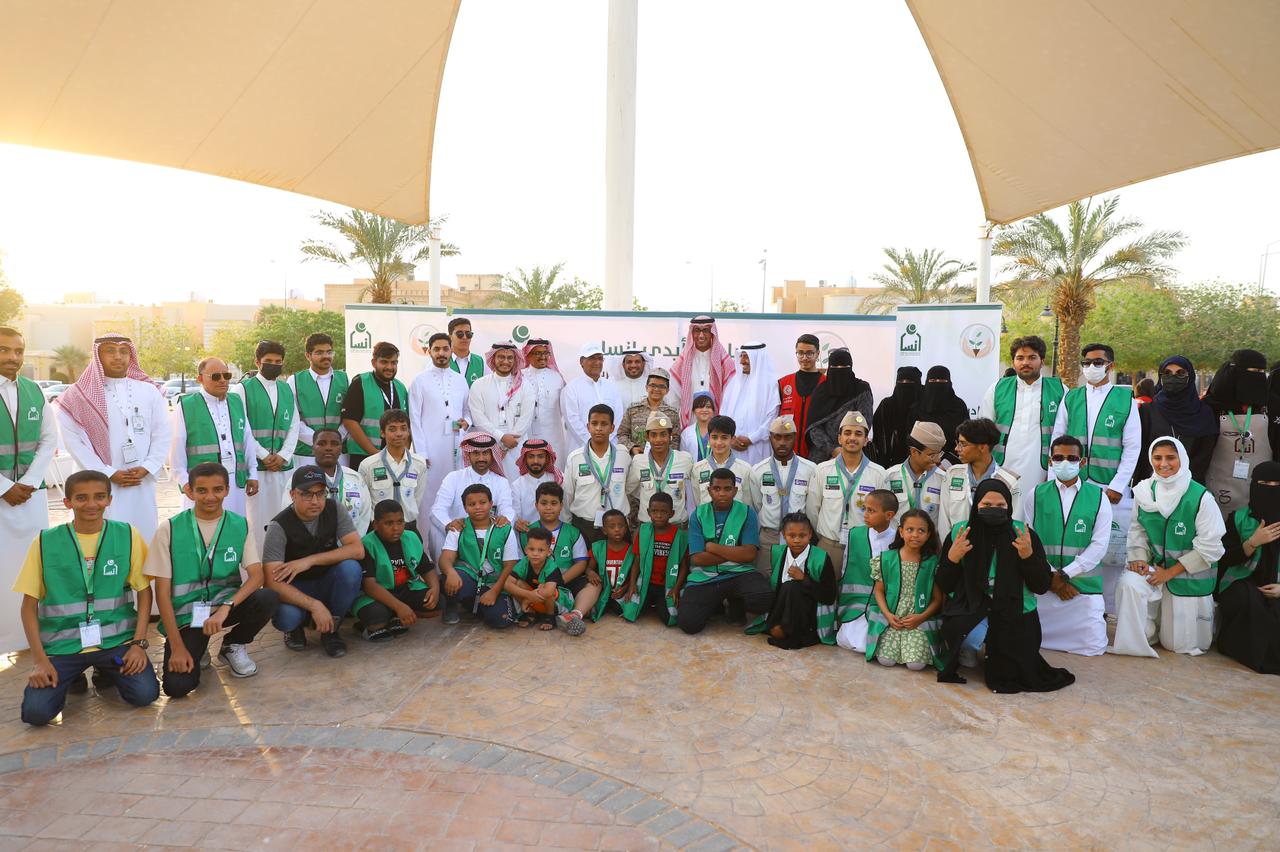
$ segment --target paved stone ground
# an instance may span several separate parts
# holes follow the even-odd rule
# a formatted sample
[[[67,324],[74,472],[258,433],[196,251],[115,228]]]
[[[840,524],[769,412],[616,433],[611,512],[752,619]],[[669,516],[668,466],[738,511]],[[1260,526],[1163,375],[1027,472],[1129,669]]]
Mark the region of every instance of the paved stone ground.
[[[301,848],[496,848],[505,844],[589,848],[841,848],[869,844],[906,848],[1026,847],[1275,848],[1280,834],[1280,764],[1274,744],[1280,725],[1280,679],[1257,675],[1214,653],[1196,659],[1162,653],[1160,660],[1045,654],[1078,675],[1074,687],[1047,695],[995,696],[975,676],[967,686],[939,686],[929,674],[883,669],[840,649],[777,650],[724,624],[690,638],[647,617],[635,626],[610,618],[582,637],[425,622],[397,642],[375,646],[352,639],[348,658],[329,661],[317,647],[291,654],[270,627],[252,648],[262,673],[242,681],[214,668],[193,696],[135,711],[111,695],[72,696],[61,725],[31,730],[17,721],[21,693],[29,668],[27,655],[0,656],[0,849],[108,843]]]

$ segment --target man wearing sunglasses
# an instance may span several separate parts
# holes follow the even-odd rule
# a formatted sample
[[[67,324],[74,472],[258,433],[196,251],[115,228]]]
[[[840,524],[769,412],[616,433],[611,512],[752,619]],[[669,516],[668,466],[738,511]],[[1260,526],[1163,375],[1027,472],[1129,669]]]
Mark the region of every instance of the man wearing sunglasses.
[[[200,390],[182,397],[174,411],[169,460],[174,482],[182,489],[187,483],[189,470],[203,462],[218,462],[227,470],[230,482],[224,509],[247,517],[247,498],[258,493],[257,445],[248,422],[243,396],[228,393],[232,374],[225,362],[215,356],[203,360],[198,365]],[[183,509],[191,509],[195,504],[184,495]]]
[[[1112,505],[1101,486],[1087,480],[1080,474],[1094,462],[1086,458],[1083,442],[1073,435],[1059,435],[1052,443],[1050,453],[1050,479],[1033,489],[1025,499],[1024,514],[1040,538],[1048,561],[1054,572],[1050,591],[1036,596],[1042,632],[1041,647],[1081,655],[1095,656],[1105,653],[1107,639],[1103,600],[1103,569],[1101,563],[1109,547],[1113,512]]]
[[[485,365],[483,357],[471,352],[471,345],[474,335],[470,321],[462,317],[455,317],[447,324],[451,347],[450,369],[464,377],[469,387],[485,373]]]
[[[1130,389],[1115,386],[1109,378],[1114,365],[1114,349],[1105,343],[1089,343],[1082,348],[1081,369],[1083,384],[1069,391],[1058,411],[1053,434],[1075,436],[1084,446],[1087,465],[1080,470],[1083,478],[1102,488],[1107,499],[1113,507],[1113,517],[1120,530],[1127,530],[1132,510],[1132,496],[1130,484],[1142,450],[1141,424],[1137,404]],[[1118,540],[1117,546],[1103,558],[1105,600],[1113,601],[1115,585],[1127,562],[1123,542]]]

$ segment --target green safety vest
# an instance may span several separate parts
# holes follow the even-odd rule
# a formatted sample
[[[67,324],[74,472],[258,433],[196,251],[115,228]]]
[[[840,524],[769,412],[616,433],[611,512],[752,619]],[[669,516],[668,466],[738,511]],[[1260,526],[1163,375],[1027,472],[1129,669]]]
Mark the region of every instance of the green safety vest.
[[[688,545],[686,531],[681,527],[677,527],[668,558],[664,580],[665,605],[667,612],[667,626],[675,626],[677,622],[678,609],[675,603],[674,591],[678,578],[680,564],[687,552]],[[639,529],[639,542],[640,570],[644,571],[643,578],[651,577],[654,558],[654,532],[652,522],[641,522]],[[643,603],[643,598],[636,609],[637,615]],[[641,583],[638,577],[637,586]]]
[[[1220,572],[1218,581],[1217,592],[1221,592],[1238,580],[1248,579],[1256,569],[1261,557],[1262,548],[1258,548],[1251,557],[1241,564],[1229,567],[1220,564]],[[1263,523],[1251,515],[1247,505],[1232,513],[1231,518],[1242,544],[1250,538]]]
[[[472,521],[469,517],[464,520],[464,528],[460,531],[455,569],[461,570],[477,582],[478,586],[490,587],[495,584],[503,568],[503,548],[513,528],[509,525],[500,527],[490,526],[485,537],[483,553],[481,551]]]
[[[339,428],[341,424],[341,413],[342,403],[349,385],[349,379],[345,371],[333,370],[327,399],[322,396],[318,382],[308,369],[294,374],[296,404],[300,420],[313,430],[321,428]],[[314,453],[311,445],[299,439],[294,455],[312,457]]]
[[[841,623],[847,623],[855,620],[864,614],[872,596],[872,584],[870,566],[872,555],[870,539],[870,529],[866,527],[854,527],[850,531],[845,551],[845,563],[841,577],[840,590],[836,608]]]
[[[1015,415],[1017,395],[1017,383],[1022,381],[1018,376],[1009,376],[1001,379],[997,382],[994,393],[995,421],[1000,433],[1000,443],[991,450],[997,464],[1003,465],[1005,458],[1005,448]],[[1052,377],[1042,377],[1040,423],[1041,445],[1041,468],[1047,471],[1049,450],[1058,409],[1064,390],[1062,380]]]
[[[1088,431],[1086,388],[1080,387],[1068,391],[1064,403],[1067,410],[1066,433],[1080,440],[1087,448],[1088,465],[1082,472],[1088,480],[1106,486],[1110,484],[1118,470],[1123,450],[1123,432],[1132,408],[1132,394],[1126,389],[1113,387],[1108,393],[1098,413],[1091,438]]]
[[[172,603],[179,628],[190,627],[195,602],[207,602],[215,606],[229,602],[241,586],[240,568],[248,532],[248,523],[245,517],[225,510],[208,551],[195,528],[194,510],[188,509],[170,519],[170,554],[172,569]],[[162,621],[159,631],[166,632]]]
[[[597,570],[602,582],[601,593],[590,615],[593,621],[598,620],[603,614],[613,592],[625,587],[635,562],[634,551],[629,548],[614,583],[610,584],[606,568],[607,550],[607,540],[601,539],[591,545],[591,553],[596,562]],[[627,618],[628,611],[626,604],[631,604],[629,621],[634,621],[638,615],[647,589],[647,584],[643,586],[638,581],[636,591],[631,601],[619,601],[623,606],[623,615]]]
[[[879,556],[886,604],[896,613],[901,594],[901,565],[900,550],[888,549]],[[914,588],[913,614],[923,613],[928,607],[932,599],[935,575],[939,560],[936,554],[923,561],[917,571]],[[867,611],[868,626],[866,660],[871,661],[875,659],[875,651],[880,637],[888,627],[888,622],[873,595]],[[934,666],[940,671],[944,668],[940,635],[941,622],[936,614],[915,629],[923,630],[927,639]]]
[[[698,506],[694,514],[693,522],[699,523],[705,541],[711,541],[729,546],[736,546],[740,543],[747,518],[747,506],[743,503],[734,499],[719,536],[716,535],[716,525],[713,505],[709,502]],[[722,576],[743,573],[754,570],[754,564],[724,563],[716,566],[691,565],[686,585],[698,585],[718,579]]]
[[[35,382],[23,376],[17,376],[17,411],[8,411],[8,404],[0,396],[0,406],[7,416],[0,415],[0,473],[17,482],[26,472],[34,460],[40,438],[46,402],[41,389]]]
[[[1079,492],[1075,498],[1065,522],[1060,521],[1062,514],[1061,497],[1055,481],[1051,479],[1035,488],[1033,525],[1044,546],[1048,563],[1055,569],[1064,569],[1089,546],[1103,497],[1103,489],[1081,478]],[[1091,570],[1070,579],[1070,583],[1084,594],[1103,594],[1103,584],[1101,562]]]
[[[186,453],[188,470],[201,463],[210,462],[221,464],[219,437],[210,411],[202,393],[192,393],[181,398],[180,403],[186,430]],[[244,400],[238,395],[229,393],[226,398],[230,418],[235,460],[235,485],[243,489],[248,481],[248,474],[243,437],[245,418]]]
[[[836,641],[836,612],[834,607],[819,604],[817,608],[817,633],[822,644],[834,645]],[[828,558],[825,552],[814,543],[809,549],[805,564],[805,571],[815,583],[820,582],[822,572]],[[789,549],[786,544],[772,545],[771,552],[772,580],[773,589],[777,590],[782,581],[785,556]]]
[[[555,532],[551,555],[548,561],[562,572],[568,571],[573,565],[573,551],[581,536],[580,531],[570,523],[562,523],[559,530]],[[521,553],[523,553],[528,541],[528,534],[520,534]],[[540,520],[530,524],[529,528],[544,528]]]
[[[533,587],[547,581],[550,576],[560,567],[549,558],[535,578],[531,579],[533,568],[527,557],[523,557],[513,566],[512,575]],[[574,597],[570,589],[562,585],[557,587],[556,608],[557,614],[567,613],[573,610]]]
[[[39,532],[41,567],[46,596],[38,602],[37,613],[41,644],[47,656],[70,655],[82,652],[79,628],[89,614],[87,585],[78,542],[73,526],[69,523]],[[100,623],[101,641],[99,648],[107,649],[119,646],[131,638],[136,629],[137,613],[128,581],[132,560],[132,528],[126,523],[108,520],[104,524],[93,568],[94,584],[93,619]]]
[[[385,545],[373,530],[361,539],[367,554],[374,559],[375,579],[380,586],[389,591],[395,590],[395,572]],[[415,591],[420,591],[428,588],[428,584],[419,576],[418,568],[423,559],[424,549],[420,537],[411,530],[405,530],[400,540],[406,567],[410,573],[409,588]],[[358,614],[360,610],[375,600],[371,597],[362,593],[352,605],[352,612]]]
[[[484,374],[485,365],[482,357],[477,354],[473,353],[468,356],[467,369],[463,375],[469,387]],[[455,359],[450,355],[450,368],[456,373],[462,373]]]
[[[1036,596],[1023,583],[1023,615],[1036,610]],[[997,561],[997,554],[993,553],[989,572],[988,595],[993,594]],[[962,521],[954,526],[951,533],[952,539],[968,526],[968,521]],[[1012,524],[1016,534],[1020,534],[1025,528],[1025,523],[1014,520]]]
[[[286,382],[277,381],[277,404],[273,407],[265,387],[255,378],[243,380],[242,385],[251,433],[259,446],[271,453],[278,453],[282,448],[288,433],[295,410],[294,392]],[[291,470],[294,464],[291,459],[281,470]]]
[[[1167,520],[1158,512],[1151,512],[1138,508],[1139,522],[1147,536],[1151,563],[1162,568],[1172,567],[1184,555],[1191,551],[1196,532],[1195,520],[1202,498],[1206,491],[1204,486],[1192,480],[1182,499]],[[1211,595],[1217,582],[1217,562],[1204,571],[1196,573],[1185,572],[1165,584],[1171,594],[1178,596],[1199,597]]]
[[[357,378],[361,385],[363,396],[363,409],[359,423],[361,429],[375,447],[380,449],[383,445],[381,435],[380,419],[387,409],[385,398],[372,373],[361,373]],[[392,385],[395,394],[403,404],[407,404],[408,395],[405,386],[397,379],[392,379]],[[346,444],[346,452],[364,456],[367,452],[349,435]]]

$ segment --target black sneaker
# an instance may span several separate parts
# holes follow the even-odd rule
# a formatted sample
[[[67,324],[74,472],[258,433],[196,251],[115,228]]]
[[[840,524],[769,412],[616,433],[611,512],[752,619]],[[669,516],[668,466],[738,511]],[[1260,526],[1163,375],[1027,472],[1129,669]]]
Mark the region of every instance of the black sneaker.
[[[92,683],[95,691],[102,692],[114,687],[116,682],[113,674],[108,669],[92,668]]]
[[[460,606],[456,603],[451,602],[446,605],[442,621],[445,625],[453,625],[460,623]]]
[[[320,637],[321,644],[323,649],[327,655],[333,658],[339,658],[345,656],[347,652],[347,647],[345,642],[336,630],[330,633],[322,633]]]
[[[299,627],[284,633],[284,644],[289,650],[296,651],[301,651],[305,649],[307,645],[305,630],[303,627]]]
[[[392,617],[386,626],[387,631],[394,637],[398,637],[405,634],[409,631],[408,627],[404,625],[398,617]]]

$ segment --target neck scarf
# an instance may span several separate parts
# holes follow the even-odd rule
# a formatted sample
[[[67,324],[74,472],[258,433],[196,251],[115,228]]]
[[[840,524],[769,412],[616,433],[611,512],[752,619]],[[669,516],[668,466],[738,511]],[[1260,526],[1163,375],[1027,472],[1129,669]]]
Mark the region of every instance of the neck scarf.
[[[524,353],[516,348],[515,344],[509,341],[501,341],[493,344],[484,357],[485,364],[492,375],[499,376],[494,365],[494,358],[498,351],[509,350],[516,356],[512,371],[509,375],[512,380],[511,386],[506,395],[506,399],[510,400],[522,385],[523,379],[523,370],[526,365]]]
[[[709,367],[709,385],[714,399],[723,400],[724,384],[737,372],[733,361],[720,342],[714,320],[706,317],[696,317],[690,320],[681,351],[672,368],[672,376],[679,383],[681,390],[681,426],[687,426],[690,421],[693,392],[692,379],[695,354],[697,350],[694,342],[693,329],[695,325],[710,325],[712,343],[707,352]]]
[[[1176,394],[1164,388],[1163,384],[1158,384],[1153,402],[1175,433],[1189,439],[1217,435],[1219,428],[1217,417],[1211,407],[1198,396],[1195,369],[1191,361],[1183,356],[1171,356],[1160,363],[1160,372],[1170,365],[1177,365],[1189,374],[1188,387]]]
[[[553,347],[548,340],[537,338],[533,338],[526,342],[520,352],[520,354],[525,364],[529,363],[529,357],[530,350],[538,346],[546,345],[548,352],[548,360],[546,369],[554,371],[564,382],[564,377],[558,367]]]
[[[1188,455],[1181,441],[1170,436],[1164,436],[1153,440],[1148,451],[1149,463],[1157,444],[1169,442],[1175,446],[1180,460],[1180,469],[1170,477],[1161,477],[1153,472],[1152,476],[1144,480],[1133,488],[1135,502],[1144,511],[1157,512],[1166,519],[1170,516],[1184,496],[1192,480]]]
[[[108,411],[106,399],[106,380],[99,354],[99,346],[103,343],[126,343],[131,354],[125,377],[158,386],[139,366],[136,345],[122,334],[105,334],[94,341],[91,366],[83,372],[74,384],[63,393],[57,401],[59,408],[84,430],[96,455],[108,464],[112,457],[109,434]]]
[[[520,475],[528,475],[529,473],[526,456],[531,451],[545,451],[549,460],[543,474],[549,471],[557,484],[563,484],[563,475],[556,465],[556,455],[553,447],[546,441],[542,439],[528,439],[523,444],[519,455],[515,463]]]

